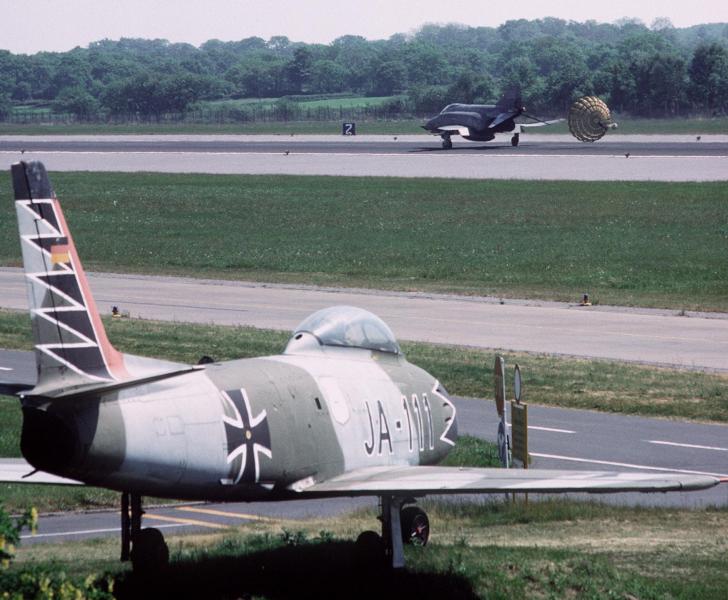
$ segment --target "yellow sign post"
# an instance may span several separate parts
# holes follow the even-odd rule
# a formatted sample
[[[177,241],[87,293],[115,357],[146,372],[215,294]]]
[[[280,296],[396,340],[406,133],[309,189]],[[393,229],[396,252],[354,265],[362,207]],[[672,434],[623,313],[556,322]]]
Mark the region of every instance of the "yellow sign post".
[[[511,400],[511,424],[512,460],[515,467],[528,468],[528,408],[526,403],[521,404]]]
[[[528,405],[522,402],[523,394],[523,388],[521,374],[519,365],[515,365],[514,390],[515,401],[511,401],[511,424],[512,458],[515,465],[527,469],[529,461],[528,448]]]

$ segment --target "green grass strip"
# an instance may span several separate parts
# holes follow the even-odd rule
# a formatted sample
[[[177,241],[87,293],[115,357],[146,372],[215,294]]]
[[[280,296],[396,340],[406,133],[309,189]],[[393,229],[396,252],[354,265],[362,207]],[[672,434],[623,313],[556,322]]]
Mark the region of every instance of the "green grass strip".
[[[163,134],[277,134],[281,135],[300,134],[340,135],[342,121],[292,121],[237,123],[186,123],[182,122],[137,124],[80,123],[66,124],[24,124],[0,123],[0,135],[56,135]],[[728,133],[728,117],[671,119],[649,119],[615,115],[619,128],[606,134],[611,137],[622,135],[703,135]],[[403,119],[388,120],[357,119],[357,131],[360,135],[375,134],[406,135],[423,133],[422,125],[426,119]],[[388,98],[348,98],[300,103],[305,107],[327,106],[336,109],[380,104]],[[564,123],[536,129],[532,134],[568,134],[568,126]],[[273,106],[277,99],[256,101],[225,102],[212,104]],[[526,133],[522,139],[527,140],[530,133]]]
[[[728,311],[728,204],[723,183],[654,183],[534,182],[283,176],[234,176],[102,173],[50,173],[86,268],[125,272],[140,272],[392,289],[425,290],[576,301],[586,291],[594,303]],[[20,253],[8,173],[0,175],[0,265],[18,265]]]

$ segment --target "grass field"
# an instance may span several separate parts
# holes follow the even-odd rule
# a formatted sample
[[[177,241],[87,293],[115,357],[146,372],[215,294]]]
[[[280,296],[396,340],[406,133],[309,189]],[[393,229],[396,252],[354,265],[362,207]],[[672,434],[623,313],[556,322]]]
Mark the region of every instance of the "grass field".
[[[532,182],[281,176],[236,176],[51,172],[51,177],[84,261],[90,269],[413,290],[427,290],[576,301],[586,291],[594,303],[653,306],[681,309],[728,310],[728,204],[723,183],[656,183]],[[0,174],[0,265],[18,265],[20,260],[8,173]]]
[[[81,123],[49,125],[35,124],[22,125],[6,123],[0,123],[0,135],[66,135],[155,134],[221,134],[225,135],[240,134],[299,135],[303,134],[324,135],[341,135],[342,121],[304,121],[209,124],[175,123],[125,124],[85,124]],[[423,134],[422,124],[423,120],[407,120],[373,121],[356,119],[357,135],[390,135]]]
[[[172,560],[171,569],[157,582],[139,582],[117,560],[118,540],[112,538],[61,544],[21,546],[15,566],[0,575],[0,583],[13,590],[12,581],[23,572],[57,574],[60,570],[79,581],[95,573],[112,577],[117,598],[136,598],[142,590],[148,597],[265,598],[302,597],[345,597],[458,598],[486,598],[723,599],[728,591],[728,573],[723,566],[728,544],[728,513],[724,510],[697,510],[633,509],[559,500],[510,504],[498,500],[472,503],[425,503],[432,527],[431,543],[424,548],[406,547],[407,569],[398,574],[374,573],[353,563],[353,540],[361,530],[379,528],[373,509],[336,519],[259,523],[212,535],[168,536]]]

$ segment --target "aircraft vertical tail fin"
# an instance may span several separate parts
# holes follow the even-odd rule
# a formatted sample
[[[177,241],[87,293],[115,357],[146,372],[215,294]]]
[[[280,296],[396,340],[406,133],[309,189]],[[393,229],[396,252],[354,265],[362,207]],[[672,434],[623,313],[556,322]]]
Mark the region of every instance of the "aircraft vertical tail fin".
[[[39,162],[21,162],[11,166],[18,223],[34,338],[38,383],[31,393],[43,395],[82,385],[105,382],[112,383],[127,376],[123,356],[110,344],[90,290],[84,271],[59,203],[50,184],[44,165]]]
[[[515,86],[506,90],[495,106],[502,111],[500,112],[515,111],[519,111],[523,110],[523,103],[520,89]]]

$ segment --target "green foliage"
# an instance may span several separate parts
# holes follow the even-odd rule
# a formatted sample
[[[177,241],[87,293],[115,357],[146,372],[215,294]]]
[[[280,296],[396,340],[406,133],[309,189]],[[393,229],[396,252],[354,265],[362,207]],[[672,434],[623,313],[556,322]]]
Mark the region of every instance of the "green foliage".
[[[96,114],[100,106],[99,102],[83,86],[75,86],[73,87],[67,87],[60,91],[53,104],[54,109],[58,112],[70,112],[83,119],[88,118]]]
[[[20,542],[20,535],[21,531],[25,526],[36,532],[38,514],[35,508],[28,509],[20,515],[14,517],[8,514],[4,508],[2,503],[0,503],[0,568],[7,568],[15,556],[16,547]]]
[[[498,454],[498,446],[472,436],[459,436],[455,447],[440,464],[444,466],[496,468],[501,466]]]
[[[698,45],[693,56],[689,70],[693,86],[691,90],[691,96],[695,102],[704,102],[709,109],[725,114],[728,96],[728,48],[724,45],[717,43]]]
[[[169,113],[180,119],[193,103],[208,99],[283,97],[290,94],[351,93],[376,96],[409,95],[399,115],[428,114],[443,107],[434,99],[450,102],[491,101],[511,85],[521,85],[525,102],[530,109],[561,115],[575,95],[598,93],[621,112],[650,116],[683,115],[690,112],[724,113],[728,98],[725,23],[678,29],[659,19],[650,29],[640,22],[627,19],[614,24],[587,23],[549,19],[509,21],[497,28],[454,25],[426,25],[412,35],[395,34],[387,40],[368,41],[358,36],[342,36],[328,45],[296,43],[281,35],[267,40],[255,37],[235,42],[208,41],[197,48],[188,44],[173,44],[163,40],[105,40],[66,52],[16,56],[6,51],[0,57],[0,95],[15,102],[44,101],[83,118],[145,120]],[[83,89],[96,103],[79,93]]]
[[[68,577],[64,571],[51,568],[31,567],[26,569],[7,572],[0,572],[0,600],[23,600],[31,598],[37,600],[114,600],[114,580],[111,576],[91,574],[82,579]]]
[[[281,541],[288,546],[297,546],[308,543],[308,537],[306,532],[301,530],[291,531],[284,528],[280,536]]]
[[[0,121],[2,121],[9,117],[12,111],[12,104],[9,95],[5,93],[0,93]]]

